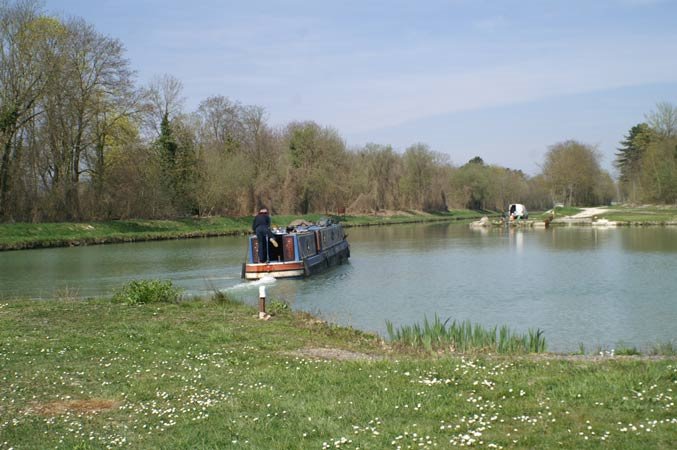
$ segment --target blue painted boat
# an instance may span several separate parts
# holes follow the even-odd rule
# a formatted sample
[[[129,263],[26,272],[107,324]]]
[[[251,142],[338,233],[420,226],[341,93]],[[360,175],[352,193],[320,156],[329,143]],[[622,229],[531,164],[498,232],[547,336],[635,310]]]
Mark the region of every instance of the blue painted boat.
[[[350,247],[341,225],[326,218],[317,224],[311,224],[300,221],[291,224],[286,229],[272,229],[272,238],[278,246],[268,245],[268,263],[258,261],[258,247],[260,243],[255,235],[249,235],[246,261],[242,267],[242,278],[249,280],[259,279],[267,276],[271,276],[276,278],[309,276],[322,271],[332,266],[346,262],[350,256]]]

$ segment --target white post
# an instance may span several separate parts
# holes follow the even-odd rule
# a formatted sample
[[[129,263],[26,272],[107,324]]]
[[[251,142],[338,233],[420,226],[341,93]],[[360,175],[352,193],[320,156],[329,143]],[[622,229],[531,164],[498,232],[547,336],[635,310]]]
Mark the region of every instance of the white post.
[[[267,314],[265,310],[266,292],[265,286],[260,286],[259,289],[259,312],[258,317],[259,319],[268,320],[271,316]]]

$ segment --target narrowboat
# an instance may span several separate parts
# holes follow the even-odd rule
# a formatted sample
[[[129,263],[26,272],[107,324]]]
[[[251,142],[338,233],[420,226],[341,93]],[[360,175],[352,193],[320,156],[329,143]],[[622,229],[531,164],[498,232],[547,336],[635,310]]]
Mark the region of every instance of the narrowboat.
[[[277,245],[268,245],[268,263],[258,261],[258,247],[260,243],[255,235],[249,235],[246,260],[242,267],[242,278],[249,280],[259,279],[268,276],[277,278],[292,277],[303,277],[322,271],[329,267],[345,262],[350,256],[350,248],[341,224],[333,222],[329,219],[324,219],[315,224],[299,221],[292,222],[288,227],[272,229],[270,237]]]

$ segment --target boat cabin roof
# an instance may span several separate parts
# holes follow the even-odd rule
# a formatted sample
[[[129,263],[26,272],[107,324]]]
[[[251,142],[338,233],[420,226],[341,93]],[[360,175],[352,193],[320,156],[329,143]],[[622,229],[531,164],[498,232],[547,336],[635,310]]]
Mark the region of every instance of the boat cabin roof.
[[[288,234],[308,232],[315,231],[328,228],[339,225],[339,224],[327,218],[323,218],[317,223],[308,222],[304,220],[300,219],[292,221],[286,228],[282,228],[272,229],[273,233],[281,235],[282,234]]]

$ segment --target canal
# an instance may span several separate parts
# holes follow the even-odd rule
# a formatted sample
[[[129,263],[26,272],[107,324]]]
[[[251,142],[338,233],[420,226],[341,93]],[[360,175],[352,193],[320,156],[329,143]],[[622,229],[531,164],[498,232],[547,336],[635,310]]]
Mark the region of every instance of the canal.
[[[499,229],[475,230],[460,224],[436,223],[347,229],[351,246],[350,263],[305,280],[266,280],[269,298],[288,302],[293,309],[311,312],[329,321],[384,335],[386,319],[397,325],[421,322],[425,316],[468,320],[488,326],[507,325],[520,332],[538,328],[544,330],[550,351],[577,351],[582,343],[587,351],[608,350],[622,346],[645,350],[655,344],[677,339],[677,228],[664,227],[603,229],[573,227],[532,230]],[[110,295],[131,279],[170,279],[189,295],[207,296],[216,291],[225,291],[249,303],[256,304],[260,282],[244,283],[239,277],[245,250],[245,237],[210,238],[6,252],[0,252],[0,298],[7,302],[14,298],[52,299],[56,297],[87,298]]]

